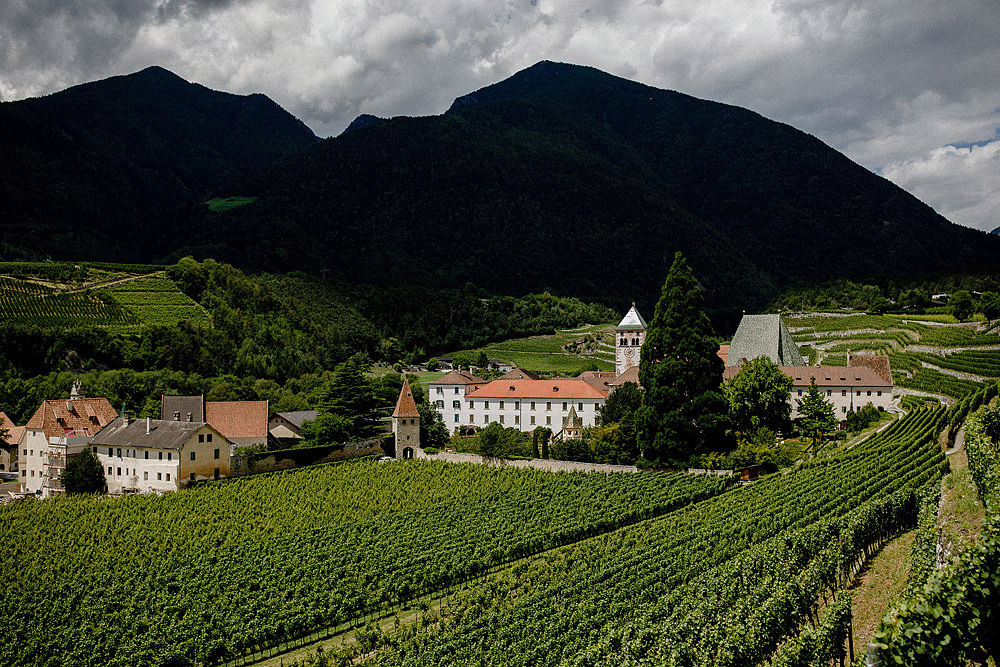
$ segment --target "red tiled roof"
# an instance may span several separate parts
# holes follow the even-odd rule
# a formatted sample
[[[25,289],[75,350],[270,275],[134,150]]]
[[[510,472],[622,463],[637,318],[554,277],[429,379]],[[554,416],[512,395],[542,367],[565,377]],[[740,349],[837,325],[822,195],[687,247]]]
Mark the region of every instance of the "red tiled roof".
[[[268,420],[269,416],[268,401],[255,401],[205,402],[205,421],[228,439],[239,438],[266,438],[268,434]]]
[[[102,397],[44,401],[25,426],[26,429],[42,431],[46,438],[65,436],[67,432],[74,431],[93,436],[118,415],[107,399]]]
[[[852,356],[849,361],[848,367],[853,368],[868,367],[885,380],[891,382],[891,370],[889,356],[860,355],[862,356]]]
[[[781,371],[793,379],[793,386],[809,386],[811,378],[815,378],[818,387],[880,386],[893,387],[891,379],[887,380],[870,368],[866,367],[814,366],[781,366]],[[724,376],[725,381],[731,379],[740,371],[740,367],[730,366],[725,369]]]
[[[487,398],[505,398],[566,399],[604,399],[608,392],[599,390],[584,380],[577,378],[554,378],[547,380],[496,380],[473,390],[466,394],[468,399]]]
[[[415,403],[412,392],[407,379],[405,377],[396,406],[392,416],[397,417],[415,418],[420,416]]]
[[[22,426],[16,426],[12,420],[4,413],[0,410],[0,428],[7,428],[7,436],[5,440],[0,442],[12,445],[17,444],[25,428]]]
[[[478,384],[485,384],[489,381],[480,378],[467,371],[457,371],[453,370],[436,380],[429,382],[430,385],[455,385]]]
[[[610,384],[615,387],[620,386],[628,382],[631,382],[639,385],[638,366],[632,366],[624,371],[621,375],[617,376]]]
[[[516,367],[496,379],[503,380],[516,380],[523,379],[536,380],[541,378],[537,374]]]
[[[728,365],[728,357],[730,348],[730,344],[721,344],[716,354]]]

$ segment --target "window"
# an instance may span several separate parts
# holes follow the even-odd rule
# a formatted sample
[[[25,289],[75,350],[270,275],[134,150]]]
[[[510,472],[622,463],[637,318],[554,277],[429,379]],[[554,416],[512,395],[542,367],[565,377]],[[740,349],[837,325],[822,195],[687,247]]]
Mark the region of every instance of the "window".
[[[504,424],[505,422],[505,417],[502,413],[499,417],[499,422],[500,424]]]
[[[149,456],[149,452],[148,450],[144,450],[144,459],[147,459],[148,461]]]
[[[488,423],[489,421],[489,415],[485,415],[484,413],[483,419],[483,423]]]
[[[191,473],[190,474],[190,481],[193,482],[194,482],[196,478],[194,472],[193,472]]]
[[[214,459],[219,459],[220,457],[220,449],[216,448],[215,450],[214,448]]]
[[[459,414],[455,413],[454,416],[454,422],[457,423],[459,422]]]
[[[867,392],[867,396],[871,396],[872,393],[869,389]]]
[[[579,404],[578,402],[578,411],[581,411],[581,413],[584,409],[584,403],[580,402]]]
[[[170,461],[172,460],[172,452],[167,452],[167,460]]]
[[[148,471],[144,471],[144,481],[148,481],[148,475],[149,475]]]
[[[435,407],[442,409],[444,408],[444,401],[442,400],[436,400],[435,403]]]
[[[842,391],[842,396],[847,396],[847,390],[845,389],[843,390]]]
[[[803,395],[803,391],[804,390],[800,389],[796,391],[798,396],[802,396]]]
[[[190,454],[190,459],[191,461],[195,461],[196,459],[196,453],[195,451],[191,451]]]
[[[453,409],[460,409],[461,405],[460,401],[456,400],[452,402],[452,405]]]
[[[474,409],[475,407],[474,401],[472,400],[470,400],[469,405],[470,409]]]
[[[35,471],[33,470],[31,470],[31,475],[29,476],[34,477],[35,475]]]
[[[882,396],[882,391],[880,390],[878,391],[877,392],[877,396]]]
[[[170,481],[171,478],[171,474],[170,473],[166,473],[166,481]]]
[[[214,479],[219,479],[220,477],[220,468],[216,467],[215,466],[213,475]]]
[[[437,387],[436,388],[436,394],[439,395],[443,395],[444,392],[443,387],[439,386]]]
[[[502,411],[505,407],[505,401],[501,400],[499,403],[499,407]]]
[[[203,443],[204,441],[204,434],[199,434],[198,437],[198,441],[199,443]]]
[[[113,454],[113,450],[110,446],[108,449],[108,456],[112,456]]]
[[[828,397],[831,396],[832,396],[832,390],[828,389],[826,393]]]
[[[212,439],[213,437],[211,433],[208,433],[206,436],[206,442],[212,442]]]
[[[549,411],[551,410],[551,401],[547,401],[549,402],[546,402],[546,410]]]
[[[515,402],[514,406],[515,410],[520,409],[519,402],[520,401],[515,401]]]
[[[454,388],[454,394],[459,394],[459,387],[457,386],[455,387]]]
[[[514,422],[515,424],[519,424],[519,415],[515,415],[514,417],[515,421]]]
[[[116,474],[117,476],[121,476],[121,468],[119,467],[117,468],[116,469]]]
[[[567,402],[564,401],[562,404],[562,410],[565,411],[567,410]]]
[[[28,451],[25,447],[25,449],[23,449],[22,454],[23,456],[27,456],[28,455]],[[109,456],[111,453],[111,448],[109,448]]]
[[[117,458],[122,456],[120,447],[116,451]]]
[[[536,421],[534,420],[536,420],[535,416],[531,416],[530,419],[530,423],[531,425],[535,425]]]
[[[161,460],[163,459],[163,452],[161,451],[159,452],[158,453],[158,459]]]
[[[531,401],[530,404],[530,408],[531,410],[535,410],[535,401]]]
[[[410,424],[413,425],[415,423],[415,419],[411,418],[410,420]]]
[[[842,413],[846,413],[847,409],[846,406],[842,406]]]
[[[484,409],[489,409],[490,405],[488,400],[485,400],[484,403]]]
[[[110,475],[114,474],[113,473],[113,470],[111,466],[109,466],[107,470],[107,474]]]
[[[474,416],[470,414],[468,420],[470,424],[474,423]]]
[[[162,473],[157,472],[157,480],[160,481],[162,480]]]
[[[861,396],[861,392],[859,389],[857,392],[857,396]]]
[[[551,425],[551,416],[546,416],[546,423],[547,425]]]

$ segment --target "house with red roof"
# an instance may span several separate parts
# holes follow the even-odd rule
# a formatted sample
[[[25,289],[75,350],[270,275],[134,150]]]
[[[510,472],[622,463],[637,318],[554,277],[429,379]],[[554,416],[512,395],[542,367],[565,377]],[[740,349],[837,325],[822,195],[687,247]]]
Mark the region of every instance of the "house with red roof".
[[[17,469],[19,445],[20,440],[25,430],[25,426],[16,426],[13,421],[4,413],[0,410],[0,431],[6,429],[7,435],[0,442],[0,472],[5,472]]]
[[[86,398],[80,397],[76,386],[70,399],[44,401],[25,425],[19,448],[18,463],[21,475],[20,480],[22,491],[46,496],[63,492],[59,477],[69,458],[85,450],[91,438],[119,415],[106,398]]]
[[[582,378],[554,378],[534,380],[497,380],[471,389],[465,396],[462,424],[483,427],[492,422],[497,422],[506,427],[512,427],[527,432],[539,426],[552,428],[556,434],[561,430],[572,408],[585,427],[596,425],[597,409],[604,404],[609,392]]]
[[[270,435],[269,430],[269,401],[205,401],[203,396],[170,396],[162,395],[161,400],[161,420],[208,423],[221,434],[235,447],[259,446],[268,443]]]

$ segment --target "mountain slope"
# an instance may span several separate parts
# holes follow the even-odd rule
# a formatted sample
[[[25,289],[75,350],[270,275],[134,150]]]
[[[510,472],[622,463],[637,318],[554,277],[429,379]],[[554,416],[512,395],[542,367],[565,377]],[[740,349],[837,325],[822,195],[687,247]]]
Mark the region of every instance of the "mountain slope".
[[[746,110],[627,81],[590,68],[543,62],[495,85],[460,98],[444,116],[369,120],[290,158],[239,186],[241,193],[261,197],[256,203],[215,217],[195,210],[177,220],[192,241],[178,252],[220,255],[227,260],[278,271],[293,265],[351,280],[455,286],[470,281],[493,291],[518,293],[546,288],[611,303],[654,302],[675,250],[684,250],[707,291],[707,304],[732,315],[762,305],[779,289],[799,281],[874,274],[901,275],[1000,261],[1000,239],[953,225],[918,200],[809,135]]]
[[[192,84],[157,66],[136,73],[85,84],[45,97],[0,104],[0,144],[4,157],[0,164],[0,216],[0,257],[32,256],[77,259],[135,259],[155,251],[142,245],[149,232],[142,225],[166,208],[201,199],[230,180],[251,175],[278,159],[318,141],[307,127],[263,95],[236,96]]]

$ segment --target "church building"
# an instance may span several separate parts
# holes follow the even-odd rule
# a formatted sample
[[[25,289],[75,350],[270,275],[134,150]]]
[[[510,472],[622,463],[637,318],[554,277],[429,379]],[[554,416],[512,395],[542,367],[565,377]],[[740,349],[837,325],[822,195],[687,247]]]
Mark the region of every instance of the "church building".
[[[616,358],[615,375],[620,376],[631,368],[639,366],[640,351],[645,339],[648,326],[646,322],[638,312],[633,301],[632,306],[628,312],[615,329],[616,345]]]

